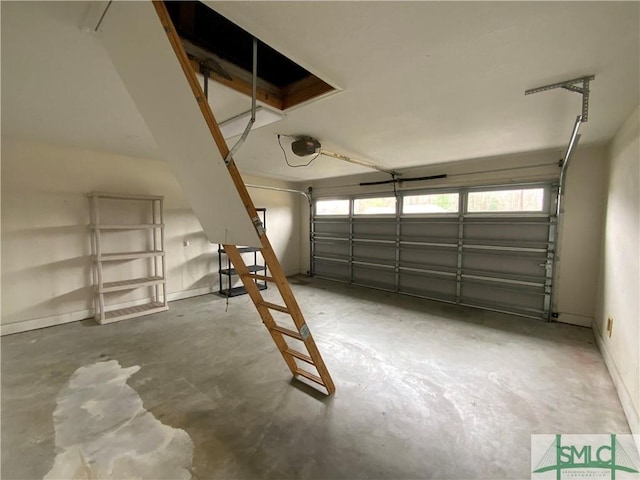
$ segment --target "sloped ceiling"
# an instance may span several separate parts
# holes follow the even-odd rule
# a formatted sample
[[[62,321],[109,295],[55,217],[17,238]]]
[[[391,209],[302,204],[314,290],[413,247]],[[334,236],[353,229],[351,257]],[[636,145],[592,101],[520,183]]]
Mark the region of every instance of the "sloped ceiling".
[[[254,131],[235,158],[242,171],[295,180],[309,180],[357,173],[368,170],[322,156],[307,168],[286,167],[275,134],[308,134],[320,139],[324,148],[394,168],[400,168],[565,146],[581,103],[581,95],[559,90],[524,97],[524,89],[594,73],[589,122],[582,127],[582,144],[607,143],[639,101],[640,13],[639,2],[209,2],[205,3],[337,88],[340,92],[287,112],[285,120]],[[88,7],[86,2],[2,2],[2,134],[154,158],[163,158],[96,37],[79,30]],[[250,99],[217,85],[210,93],[215,115],[220,121],[250,108]],[[304,162],[288,151],[288,138],[282,140],[291,162]]]

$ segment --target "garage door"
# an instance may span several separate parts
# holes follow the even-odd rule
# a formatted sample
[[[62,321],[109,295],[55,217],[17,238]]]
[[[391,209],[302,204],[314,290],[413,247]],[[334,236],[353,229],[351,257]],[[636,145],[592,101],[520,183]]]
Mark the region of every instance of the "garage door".
[[[312,240],[312,273],[316,276],[421,297],[547,320],[550,316],[556,220],[554,212],[557,187],[551,184],[536,184],[409,192],[388,196],[333,198],[315,199],[314,206]]]

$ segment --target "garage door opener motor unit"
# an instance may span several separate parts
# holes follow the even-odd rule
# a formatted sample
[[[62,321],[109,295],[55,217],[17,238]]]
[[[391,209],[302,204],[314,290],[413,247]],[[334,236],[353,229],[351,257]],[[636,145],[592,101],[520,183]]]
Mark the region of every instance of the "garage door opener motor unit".
[[[316,139],[306,136],[298,138],[291,144],[292,151],[298,156],[302,157],[311,155],[316,154],[320,152],[321,146],[320,142]]]

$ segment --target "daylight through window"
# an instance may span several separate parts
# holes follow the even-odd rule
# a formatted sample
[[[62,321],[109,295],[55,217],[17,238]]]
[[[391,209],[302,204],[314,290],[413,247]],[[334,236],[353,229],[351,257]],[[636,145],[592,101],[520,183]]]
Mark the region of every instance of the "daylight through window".
[[[365,215],[388,214],[395,214],[396,210],[396,197],[378,197],[376,198],[363,198],[354,200],[354,215]]]
[[[484,191],[469,192],[468,197],[468,205],[467,210],[472,213],[493,212],[542,212],[544,207],[544,188],[528,188],[524,189]]]
[[[337,200],[320,200],[316,201],[315,206],[315,215],[349,215],[349,207],[350,201],[347,199],[339,199]]]
[[[403,197],[402,214],[427,214],[450,213],[457,213],[459,210],[459,193],[439,193],[437,194],[409,195]]]

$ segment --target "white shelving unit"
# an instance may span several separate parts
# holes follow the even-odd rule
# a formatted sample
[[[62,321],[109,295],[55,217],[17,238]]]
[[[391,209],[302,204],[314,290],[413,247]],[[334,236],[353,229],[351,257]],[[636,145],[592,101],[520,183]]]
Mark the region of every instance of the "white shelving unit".
[[[95,293],[95,318],[98,323],[104,324],[168,310],[166,291],[166,273],[164,242],[163,196],[106,193],[102,192],[90,192],[90,204],[92,240],[92,248],[94,264],[93,272]],[[147,203],[142,214],[146,217],[143,223],[101,223],[101,201],[109,201]],[[152,288],[152,300],[145,304],[110,310],[105,301],[106,294],[122,291],[132,290],[139,288]],[[109,252],[109,239],[105,236],[106,231],[136,232],[144,232],[147,250]],[[105,263],[110,262],[139,261],[144,261],[148,275],[134,278],[123,278],[105,282]]]

